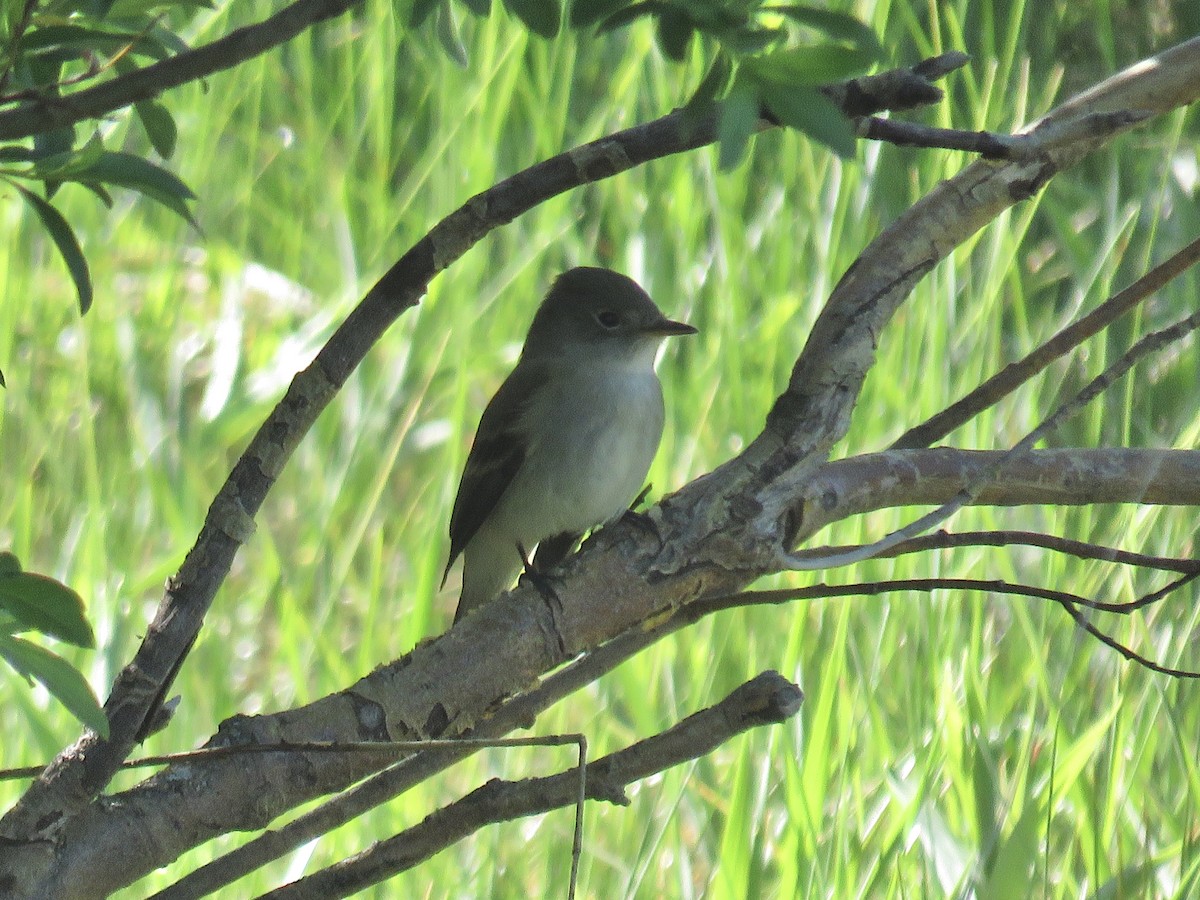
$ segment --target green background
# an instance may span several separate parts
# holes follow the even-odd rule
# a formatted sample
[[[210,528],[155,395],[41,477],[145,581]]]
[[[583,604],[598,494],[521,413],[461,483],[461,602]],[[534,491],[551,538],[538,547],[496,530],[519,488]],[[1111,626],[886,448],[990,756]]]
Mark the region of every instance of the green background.
[[[664,62],[647,24],[605,36],[532,37],[502,12],[462,22],[470,67],[456,68],[427,30],[410,35],[385,2],[371,2],[355,15],[318,28],[278,51],[165,97],[181,128],[173,169],[197,191],[202,236],[153,204],[122,194],[110,212],[75,187],[59,197],[95,270],[96,305],[81,321],[68,276],[52,245],[14,194],[0,208],[9,238],[0,249],[0,402],[0,546],[84,595],[101,649],[56,648],[80,665],[101,696],[130,655],[224,476],[287,384],[376,277],[441,217],[500,178],[566,148],[657,116],[682,103],[705,69]],[[585,731],[597,756],[656,732],[770,667],[800,682],[807,701],[793,724],[747,733],[710,756],[633,787],[631,807],[588,807],[581,897],[860,897],[1195,896],[1200,890],[1200,705],[1196,688],[1128,665],[1042,601],[943,592],[838,600],[726,613],[664,641],[542,717],[535,732]],[[656,496],[710,470],[756,435],[832,285],[881,226],[968,161],[964,154],[863,145],[848,164],[794,133],[761,134],[741,169],[719,173],[714,148],[663,160],[553,200],[491,235],[433,282],[428,296],[387,334],[304,441],[262,510],[176,686],[184,701],[172,727],[144,746],[154,754],[196,747],[230,714],[276,711],[335,691],[449,626],[456,594],[438,590],[453,494],[479,413],[512,364],[532,312],[554,274],[574,264],[608,265],[636,277],[670,315],[697,324],[702,334],[670,345],[661,364],[669,421],[651,476]],[[889,325],[838,457],[879,449],[1196,236],[1196,117],[1180,112],[1127,136],[1003,216],[933,271]],[[1014,130],[1075,90],[1197,30],[1189,4],[865,2],[846,7],[877,28],[897,66],[952,48],[972,53],[971,66],[947,79],[948,100],[917,118],[943,126]],[[573,817],[569,810],[488,829],[367,896],[564,897]],[[1052,436],[1050,445],[1195,446],[1197,354],[1190,340],[1156,357]],[[1124,601],[1162,585],[1162,577],[1030,551],[965,550],[762,581],[768,586],[942,575],[1005,578]],[[551,773],[571,764],[570,749],[488,751],[378,811],[314,843],[222,895],[242,898],[364,848],[491,777]],[[1106,334],[949,438],[956,447],[1008,447],[1144,332],[1190,312],[1198,287],[1190,273]],[[953,529],[1020,527],[1172,556],[1194,553],[1195,511],[1131,507],[963,511]],[[0,675],[1,766],[46,761],[78,734],[78,725],[40,691]],[[1194,587],[1132,617],[1096,616],[1096,624],[1163,663],[1200,668]],[[918,512],[900,509],[837,525],[817,541],[844,544],[877,538]],[[247,1],[192,28],[193,45],[269,14],[269,4]],[[229,836],[126,892],[140,897],[246,838]],[[146,151],[146,136],[122,114],[101,125],[112,145]],[[23,787],[0,783],[5,809]]]

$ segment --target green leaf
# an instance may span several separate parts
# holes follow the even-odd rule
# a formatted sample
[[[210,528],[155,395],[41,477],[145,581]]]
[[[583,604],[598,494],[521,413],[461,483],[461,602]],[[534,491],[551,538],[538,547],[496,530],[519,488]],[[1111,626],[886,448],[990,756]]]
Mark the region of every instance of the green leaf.
[[[97,132],[80,148],[35,159],[34,164],[27,173],[28,177],[44,180],[69,180],[77,174],[93,166],[105,152],[102,140]]]
[[[658,43],[664,54],[670,59],[680,62],[686,57],[688,46],[694,32],[694,24],[691,18],[682,12],[672,7],[667,7],[658,15],[657,22]]]
[[[133,154],[121,152],[105,152],[91,167],[75,176],[74,180],[112,184],[138,191],[175,212],[195,227],[198,227],[185,202],[194,198],[195,194],[179,178],[167,170]]]
[[[114,3],[114,0],[88,0],[86,7],[91,16],[97,19],[103,19],[109,12]]]
[[[482,18],[487,18],[491,12],[491,0],[459,0],[464,5],[476,16]]]
[[[840,40],[870,51],[875,55],[875,60],[880,62],[885,56],[885,52],[875,32],[868,26],[852,16],[843,13],[802,5],[771,6],[771,12],[781,13],[799,24],[806,25],[832,38]]]
[[[505,5],[509,11],[519,19],[533,32],[544,38],[553,39],[559,31],[561,19],[561,0],[504,0]]]
[[[29,162],[35,161],[38,157],[34,150],[30,148],[17,145],[6,145],[0,148],[0,164],[8,163]]]
[[[877,59],[870,51],[833,44],[824,44],[806,47],[783,49],[745,60],[744,64],[759,78],[789,85],[819,85],[841,80],[863,74]]]
[[[0,370],[0,388],[6,388],[6,384],[2,370]]]
[[[110,15],[113,19],[129,19],[153,15],[166,8],[173,8],[189,17],[194,16],[199,9],[215,9],[215,4],[210,0],[117,0],[111,4]]]
[[[722,94],[728,86],[732,72],[732,64],[728,55],[722,52],[718,52],[705,76],[697,87],[691,98],[687,102],[685,109],[694,110],[703,105],[714,100]]]
[[[90,307],[93,299],[93,289],[88,265],[73,230],[62,215],[44,199],[26,188],[14,182],[14,186],[39,217],[58,249],[66,264],[76,288],[81,314],[86,314]]]
[[[94,633],[86,618],[83,599],[71,588],[49,577],[35,573],[17,571],[0,575],[0,607],[6,610],[19,622],[28,627],[78,646],[90,648],[95,646]]]
[[[596,23],[611,16],[624,7],[628,5],[629,0],[574,0],[570,8],[570,24],[572,28],[581,29]]]
[[[141,26],[133,30],[107,28],[101,29],[72,24],[62,25],[46,25],[31,32],[23,39],[22,46],[28,53],[44,59],[44,64],[59,64],[77,59],[84,54],[122,55],[121,60],[127,60],[132,54],[159,60],[170,56],[172,48],[161,41],[162,29],[147,30]]]
[[[166,107],[154,100],[134,103],[135,111],[154,149],[164,159],[170,158],[173,154],[176,146],[177,130],[173,117]]]
[[[21,638],[0,634],[0,655],[19,673],[27,679],[36,679],[80,721],[103,737],[108,737],[108,722],[94,693],[80,672],[56,654]]]
[[[734,83],[729,94],[722,103],[721,113],[718,125],[719,158],[719,168],[726,171],[735,168],[744,158],[749,139],[757,125],[758,120],[759,101],[755,87],[749,80],[739,77]]]
[[[9,551],[0,551],[0,577],[3,577],[16,574],[20,574],[22,570],[18,559],[15,555]]]
[[[852,158],[856,151],[856,135],[850,123],[835,104],[814,88],[788,86],[775,82],[768,81],[760,83],[760,95],[768,110],[784,125],[800,130],[814,139],[826,145],[843,158]]]
[[[146,40],[154,42],[162,48],[163,56],[176,55],[190,51],[191,48],[187,42],[177,34],[157,24],[145,33]],[[203,4],[206,8],[210,4]]]
[[[68,126],[40,133],[34,136],[33,141],[35,155],[42,158],[58,155],[66,155],[73,149],[75,134],[73,127]]]
[[[729,51],[741,55],[748,55],[760,53],[775,44],[787,37],[787,31],[777,28],[746,27],[742,28],[723,29],[713,34],[723,47]]]
[[[100,184],[85,182],[80,182],[81,186],[96,195],[105,206],[111,209],[113,206],[113,200],[111,195]]]
[[[644,0],[644,2],[638,2],[617,11],[604,20],[599,27],[600,32],[610,31],[628,24],[641,17],[659,13],[670,8],[667,3],[656,0]]]
[[[75,133],[73,127],[65,127],[37,134],[33,139],[35,155],[44,157],[69,156],[74,143]],[[57,190],[61,182],[57,180],[46,178],[45,183],[46,199],[51,198]]]
[[[441,0],[414,0],[411,10],[409,20],[409,24],[410,28],[415,29],[421,26],[428,18],[441,4]]]
[[[459,33],[458,25],[452,8],[448,2],[438,7],[436,14],[436,31],[439,41],[449,57],[461,68],[466,69],[469,63],[467,51]]]

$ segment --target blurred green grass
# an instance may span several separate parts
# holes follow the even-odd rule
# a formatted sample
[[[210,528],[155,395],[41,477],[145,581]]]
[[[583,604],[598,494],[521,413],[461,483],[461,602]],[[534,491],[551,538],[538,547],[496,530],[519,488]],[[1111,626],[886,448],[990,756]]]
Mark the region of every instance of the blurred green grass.
[[[265,57],[165,98],[181,124],[176,170],[198,191],[203,238],[149,205],[123,197],[110,213],[86,197],[62,197],[95,268],[96,306],[81,322],[62,263],[16,202],[3,206],[11,239],[0,250],[0,364],[8,380],[0,416],[0,544],[87,597],[102,649],[73,655],[101,696],[133,649],[225,474],[290,379],[375,277],[439,218],[494,181],[557,151],[662,113],[683,100],[703,68],[667,66],[654,52],[649,28],[549,43],[528,37],[501,14],[464,23],[471,67],[459,70],[423,35],[407,35],[381,2]],[[587,897],[857,897],[1194,896],[1200,889],[1200,710],[1193,687],[1135,669],[1078,632],[1060,610],[1032,601],[941,592],[734,611],[671,638],[545,715],[538,731],[585,731],[597,756],[666,726],[768,667],[799,680],[808,697],[794,725],[749,734],[705,758],[635,787],[629,809],[589,806],[580,894]],[[651,477],[657,493],[674,489],[731,456],[756,434],[831,286],[883,224],[966,161],[964,155],[864,146],[850,165],[790,134],[766,133],[742,170],[719,174],[713,149],[661,161],[550,202],[488,238],[435,281],[427,298],[387,334],[301,446],[265,505],[177,685],[184,702],[171,730],[147,742],[149,753],[194,747],[228,715],[281,709],[334,691],[450,624],[454,584],[438,592],[450,503],[479,412],[510,366],[535,305],[553,275],[571,264],[607,264],[636,276],[667,311],[701,327],[701,336],[670,348],[661,365],[670,419]],[[927,277],[888,328],[839,456],[880,448],[1195,235],[1195,117],[1182,114],[1121,140],[988,228]],[[972,66],[947,80],[947,102],[922,115],[935,124],[1010,130],[1034,119],[1057,99],[1170,40],[1117,5],[864,1],[851,8],[880,30],[898,65],[952,47],[973,53]],[[509,897],[565,896],[572,818],[564,812],[490,829],[366,896]],[[1145,367],[1053,437],[1054,444],[1192,446],[1197,438],[1197,355],[1192,344]],[[518,778],[571,764],[568,750],[487,752],[225,892],[242,897],[363,848],[496,773]],[[950,437],[958,447],[1007,447],[1139,334],[1188,310],[1198,286],[1190,274],[1108,335]],[[1028,581],[1126,600],[1159,585],[1152,577],[1032,552],[961,551],[824,574],[831,582],[953,573]],[[1095,507],[963,511],[954,528],[1023,527],[1175,556],[1195,552],[1192,511]],[[0,678],[4,767],[46,760],[77,735],[76,725],[40,693]],[[1194,593],[1185,592],[1129,621],[1097,619],[1118,637],[1168,664],[1200,667]],[[841,544],[879,536],[912,516],[904,509],[837,525],[819,538]],[[139,897],[244,839],[234,836],[195,852],[126,893]],[[254,1],[197,26],[198,41],[270,10]],[[144,137],[118,119],[112,138],[142,148]],[[807,583],[806,575],[763,580],[765,585]],[[0,783],[5,808],[21,788]]]

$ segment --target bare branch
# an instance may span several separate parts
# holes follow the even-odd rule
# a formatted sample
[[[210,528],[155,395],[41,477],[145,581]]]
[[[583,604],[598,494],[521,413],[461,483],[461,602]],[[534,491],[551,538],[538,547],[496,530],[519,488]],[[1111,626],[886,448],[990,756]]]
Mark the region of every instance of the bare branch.
[[[893,557],[932,550],[982,546],[995,547],[1024,546],[1051,550],[1078,558],[1111,562],[1132,566],[1186,574],[1200,572],[1200,559],[1154,556],[1036,532],[1004,530],[991,530],[953,533],[942,531],[912,539],[896,546],[882,556]],[[815,548],[810,551],[800,551],[798,555],[823,553],[826,548]]]
[[[1200,504],[1200,451],[1111,448],[1099,449],[1076,448],[1030,451],[1004,472],[1004,478],[985,485],[975,498],[975,505],[1016,506],[1035,504],[1078,505],[1129,503],[1190,506]],[[803,522],[805,532],[810,535],[836,521],[867,512],[901,506],[939,506],[996,468],[1006,451],[976,451],[934,447],[927,450],[884,451],[828,462],[786,499],[781,493],[777,501],[788,504],[777,513]]]
[[[572,770],[553,776],[514,782],[494,780],[449,806],[434,813],[418,825],[377,844],[354,857],[262,896],[276,900],[316,900],[347,896],[412,867],[486,825],[546,812],[575,803],[578,774]],[[766,672],[740,686],[718,704],[694,714],[666,731],[588,765],[587,797],[624,805],[629,802],[623,791],[629,784],[706,754],[737,735],[754,727],[784,722],[799,710],[803,695],[800,688],[775,672]]]
[[[1083,630],[1128,660],[1156,673],[1183,679],[1200,679],[1200,672],[1166,666],[1155,662],[1118,641],[1095,626],[1083,616],[1075,605],[1066,600],[1060,600],[1060,604]],[[1179,581],[1190,580],[1193,576],[1186,576]],[[1176,585],[1169,586],[1172,590]]]
[[[1200,238],[1197,238],[1088,314],[1059,332],[1021,360],[1007,366],[964,397],[923,423],[909,430],[892,444],[892,449],[906,449],[929,446],[1012,392],[1035,375],[1152,295],[1200,260]]]
[[[1110,136],[1148,118],[1150,114],[1128,111],[1089,116],[1073,123],[1074,130],[1063,129],[1052,135],[1045,133],[1010,135],[995,132],[958,130],[872,116],[861,119],[856,126],[856,134],[863,139],[884,141],[900,146],[958,150],[978,154],[986,159],[1019,160],[1034,159],[1056,143],[1061,145],[1071,140]]]
[[[1200,309],[1168,327],[1144,336],[1116,361],[1090,382],[1069,401],[1064,403],[1009,450],[1002,453],[990,468],[980,473],[976,481],[966,484],[960,492],[937,509],[871,544],[849,550],[837,555],[815,558],[803,558],[782,549],[778,552],[783,567],[799,570],[821,569],[848,564],[871,558],[944,521],[963,507],[974,502],[984,488],[1023,455],[1029,453],[1034,444],[1055,429],[1070,416],[1097,397],[1132,369],[1139,360],[1200,328]]]
[[[109,781],[138,739],[150,730],[153,717],[196,637],[217,590],[242,544],[253,534],[255,515],[292,451],[359,362],[395,319],[418,303],[431,279],[491,231],[548,199],[580,185],[607,178],[648,161],[706,145],[715,139],[715,113],[698,121],[678,111],[657,120],[578,147],[522,171],[473,198],[441,221],[376,283],[321,350],[314,362],[294,379],[285,397],[262,425],[213,502],[196,543],[169,585],[135,659],[121,672],[105,705],[111,736],[105,741],[89,731],[62,755],[0,821],[0,835],[15,839],[53,832]]]

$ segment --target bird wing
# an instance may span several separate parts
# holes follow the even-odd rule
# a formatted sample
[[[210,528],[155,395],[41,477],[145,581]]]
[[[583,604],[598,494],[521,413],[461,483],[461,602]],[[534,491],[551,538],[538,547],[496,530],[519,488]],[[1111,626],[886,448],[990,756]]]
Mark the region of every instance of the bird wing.
[[[493,511],[512,482],[525,459],[528,449],[521,425],[525,412],[528,398],[546,382],[546,374],[526,369],[518,369],[511,373],[485,409],[466,463],[452,512],[450,526],[451,547],[443,579],[443,584],[451,566]]]

